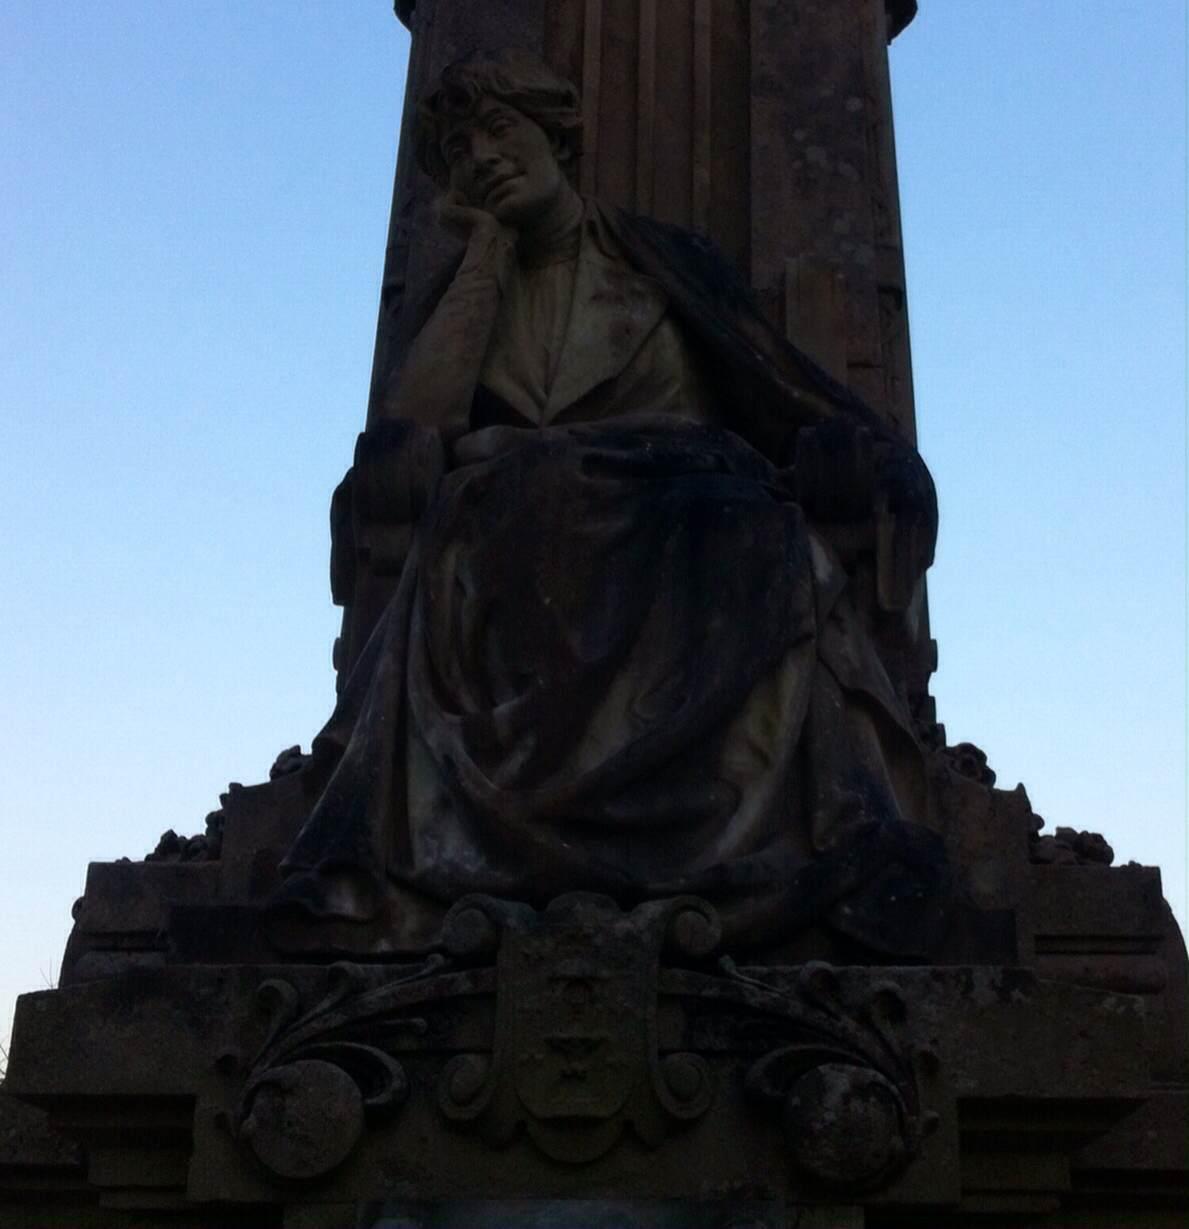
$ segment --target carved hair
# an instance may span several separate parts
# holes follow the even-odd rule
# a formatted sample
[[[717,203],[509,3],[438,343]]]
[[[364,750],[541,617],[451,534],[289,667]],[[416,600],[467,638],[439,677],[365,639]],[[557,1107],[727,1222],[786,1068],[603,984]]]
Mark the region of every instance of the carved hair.
[[[556,73],[535,54],[521,49],[507,49],[494,52],[476,52],[444,68],[438,88],[417,108],[416,158],[422,169],[444,188],[449,180],[449,170],[441,152],[441,142],[449,125],[472,114],[483,96],[490,97],[516,109],[539,125],[559,146],[562,165],[571,166],[581,152],[582,119],[577,88]]]

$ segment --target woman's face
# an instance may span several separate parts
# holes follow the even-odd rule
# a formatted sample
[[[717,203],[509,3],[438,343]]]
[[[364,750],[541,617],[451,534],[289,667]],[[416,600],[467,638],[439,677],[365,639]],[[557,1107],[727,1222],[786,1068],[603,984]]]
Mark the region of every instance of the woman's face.
[[[460,118],[448,128],[441,142],[441,152],[450,172],[450,186],[472,205],[492,213],[503,225],[523,230],[541,219],[557,201],[565,185],[555,146],[544,130],[521,112],[489,96],[484,96],[470,115]]]

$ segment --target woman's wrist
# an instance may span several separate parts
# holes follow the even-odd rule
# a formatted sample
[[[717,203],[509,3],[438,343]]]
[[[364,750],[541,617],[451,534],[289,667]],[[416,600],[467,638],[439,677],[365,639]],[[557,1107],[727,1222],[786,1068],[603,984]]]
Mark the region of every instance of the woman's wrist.
[[[517,237],[515,233],[491,218],[490,224],[479,225],[472,230],[458,275],[469,276],[482,275],[493,276],[501,289],[514,259]]]

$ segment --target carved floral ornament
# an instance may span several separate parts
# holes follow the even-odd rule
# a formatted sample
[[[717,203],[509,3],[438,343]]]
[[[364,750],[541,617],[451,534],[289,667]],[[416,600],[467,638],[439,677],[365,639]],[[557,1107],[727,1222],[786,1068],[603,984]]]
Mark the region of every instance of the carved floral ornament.
[[[488,1147],[507,1148],[524,1139],[551,1161],[581,1167],[609,1153],[629,1132],[647,1148],[656,1148],[730,1101],[728,1082],[742,1078],[748,1104],[783,1134],[784,1150],[795,1173],[812,1187],[877,1190],[910,1164],[937,1118],[923,1107],[921,1089],[937,1072],[933,1054],[909,1043],[905,1003],[892,983],[871,983],[856,997],[828,964],[810,963],[776,985],[716,955],[721,932],[715,910],[699,899],[681,896],[624,912],[608,897],[575,892],[541,910],[477,895],[460,901],[447,917],[441,953],[410,969],[340,964],[329,969],[324,997],[304,1012],[291,984],[275,979],[259,989],[272,1023],[225,1122],[244,1151],[275,1180],[315,1181],[329,1177],[359,1146],[368,1130],[394,1122],[408,1098],[432,1086],[438,1112],[452,1129],[477,1133]],[[434,1013],[474,1011],[477,1000],[495,998],[495,1022],[489,1047],[448,1054],[434,1039]],[[658,1003],[678,1004],[688,1025],[677,1038],[658,1027]],[[405,1064],[429,1060],[433,1081],[410,1081]]]

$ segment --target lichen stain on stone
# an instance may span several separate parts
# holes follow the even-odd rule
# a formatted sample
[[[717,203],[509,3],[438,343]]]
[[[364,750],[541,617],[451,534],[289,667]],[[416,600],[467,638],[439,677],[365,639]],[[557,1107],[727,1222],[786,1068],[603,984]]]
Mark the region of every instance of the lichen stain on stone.
[[[964,985],[964,992],[978,1007],[1024,1003],[1030,999],[1036,983],[1034,976],[1027,971],[1010,969],[984,970],[970,969]]]

